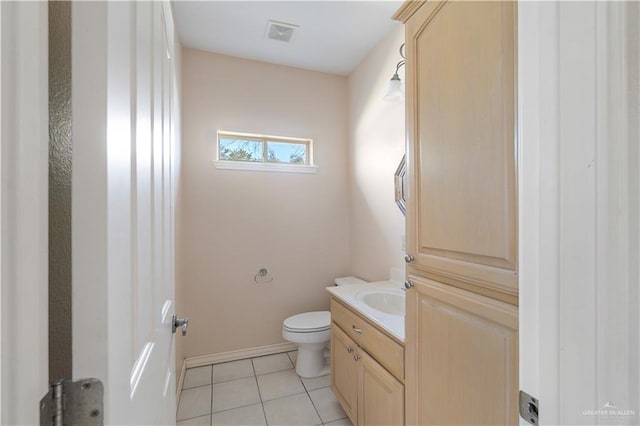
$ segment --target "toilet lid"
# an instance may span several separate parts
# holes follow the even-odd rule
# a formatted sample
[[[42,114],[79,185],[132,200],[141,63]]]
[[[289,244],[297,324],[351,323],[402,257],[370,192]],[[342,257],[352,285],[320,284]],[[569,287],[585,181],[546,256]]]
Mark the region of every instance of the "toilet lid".
[[[303,332],[321,331],[330,328],[331,316],[329,311],[317,311],[315,312],[310,312],[298,314],[290,317],[284,320],[283,324],[286,329],[293,330],[297,330]]]

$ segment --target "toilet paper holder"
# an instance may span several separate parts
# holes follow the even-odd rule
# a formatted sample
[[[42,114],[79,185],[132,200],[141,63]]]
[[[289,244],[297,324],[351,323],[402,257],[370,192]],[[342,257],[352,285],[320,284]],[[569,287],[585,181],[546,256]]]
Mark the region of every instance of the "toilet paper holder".
[[[273,281],[273,277],[268,275],[268,270],[265,268],[261,268],[258,272],[254,277],[254,281],[259,284],[266,283]]]

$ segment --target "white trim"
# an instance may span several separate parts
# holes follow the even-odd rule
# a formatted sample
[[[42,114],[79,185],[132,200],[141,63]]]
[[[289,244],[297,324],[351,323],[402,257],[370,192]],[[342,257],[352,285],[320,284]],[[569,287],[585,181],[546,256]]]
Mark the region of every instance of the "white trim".
[[[2,357],[0,384],[2,388],[0,406],[1,413],[0,424],[39,424],[38,402],[48,389],[48,121],[48,6],[46,2],[0,2],[3,48],[1,52],[2,80],[1,116],[2,126],[0,140],[3,164],[1,178],[3,235],[0,241],[2,245],[2,312],[4,319],[0,335],[0,350]]]
[[[298,346],[294,343],[289,342],[287,343],[283,343],[265,346],[232,351],[186,358],[184,362],[185,368],[190,368],[208,365],[237,360],[286,352],[296,350]]]
[[[549,129],[545,140],[549,140],[546,150],[542,149],[541,135],[544,131],[540,123],[546,110],[541,107],[557,86],[556,79],[549,75],[549,71],[543,58],[555,58],[554,43],[556,23],[553,14],[553,4],[521,1],[518,5],[518,75],[517,79],[518,85],[518,137],[519,253],[519,388],[537,398],[541,398],[539,371],[542,360],[538,348],[543,345],[540,341],[539,294],[542,283],[539,278],[545,274],[540,267],[540,244],[543,237],[550,237],[555,228],[549,220],[553,213],[543,214],[540,208],[543,198],[547,203],[555,198],[555,188],[549,188],[545,191],[540,191],[542,186],[540,156],[545,156],[547,183],[556,180],[556,160],[550,156],[549,146],[553,146],[558,141],[549,138],[553,121],[546,125]],[[554,407],[545,407],[543,415],[545,419],[554,419],[551,413],[557,411]],[[555,103],[548,102],[550,120],[555,116]],[[529,425],[523,418],[519,417],[520,425]],[[552,297],[546,305],[554,304],[557,299]],[[548,78],[541,83],[543,71]],[[548,205],[548,212],[553,212],[552,206]],[[558,376],[554,369],[550,376]],[[554,313],[554,309],[550,306],[549,312]],[[557,400],[551,401],[557,407]],[[553,280],[549,286],[557,284]],[[550,250],[552,257],[556,252]],[[542,27],[548,22],[548,28]],[[545,55],[541,56],[544,47]],[[546,235],[541,234],[544,228]],[[541,219],[545,216],[546,222]]]
[[[186,365],[186,360],[182,360],[180,372],[178,377],[176,395],[176,406],[177,408],[181,397],[181,395],[187,368]]]
[[[308,174],[317,173],[319,167],[314,165],[298,165],[274,163],[250,162],[231,161],[219,160],[213,160],[214,165],[217,169],[232,170],[254,171],[267,172],[296,173]]]
[[[310,145],[312,144],[312,139],[306,138],[300,138],[281,136],[249,133],[218,130],[217,134],[219,141],[220,136],[233,137],[242,137],[250,139],[256,139],[260,140],[267,139],[271,140],[275,142],[286,142]]]
[[[3,245],[0,243],[0,423],[3,418],[3,396],[3,372],[5,368],[3,364],[2,347],[2,325],[3,311],[2,306],[4,287],[3,283],[2,266],[4,262],[2,247]],[[2,232],[3,213],[2,190],[3,185],[2,164],[3,140],[2,136],[3,114],[2,102],[0,101],[0,241],[3,241]],[[0,64],[1,64],[3,51],[2,46],[2,11],[3,9],[0,5]],[[0,100],[2,99],[2,76],[3,74],[1,66],[0,67]]]

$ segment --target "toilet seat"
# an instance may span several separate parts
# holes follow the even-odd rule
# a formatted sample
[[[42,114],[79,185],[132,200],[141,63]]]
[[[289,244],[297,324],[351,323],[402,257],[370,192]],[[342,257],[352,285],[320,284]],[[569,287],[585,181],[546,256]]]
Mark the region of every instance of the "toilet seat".
[[[295,372],[301,377],[306,378],[319,377],[328,374],[330,370],[326,355],[331,338],[331,315],[329,311],[316,311],[294,315],[284,320],[282,326],[282,336],[284,340],[296,344],[298,349]],[[354,277],[342,277],[335,280],[336,285],[345,285],[365,282]]]
[[[283,325],[283,329],[290,332],[299,333],[311,333],[325,331],[330,329],[331,320],[330,311],[316,311],[314,312],[308,312],[295,315],[284,320]]]

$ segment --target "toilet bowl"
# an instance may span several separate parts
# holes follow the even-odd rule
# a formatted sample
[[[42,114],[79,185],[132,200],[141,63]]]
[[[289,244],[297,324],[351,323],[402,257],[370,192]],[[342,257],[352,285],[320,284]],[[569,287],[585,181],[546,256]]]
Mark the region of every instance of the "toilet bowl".
[[[318,377],[329,373],[329,366],[325,354],[325,350],[330,342],[330,334],[331,316],[329,311],[316,311],[298,314],[290,317],[284,320],[282,330],[282,335],[284,339],[298,345],[298,351],[296,363],[296,373],[303,378],[309,378]],[[345,277],[335,279],[336,285],[344,285],[360,283],[366,282],[354,277]]]
[[[288,318],[283,322],[282,335],[285,340],[298,344],[298,352],[296,362],[296,373],[300,376],[306,378],[318,377],[329,373],[329,367],[325,359],[324,350],[330,340],[330,325],[331,319],[329,311],[318,311],[299,314]]]

